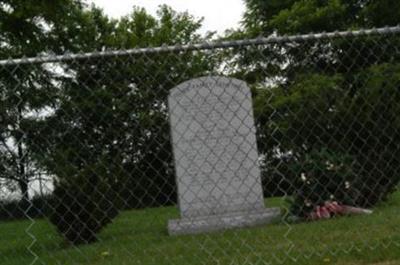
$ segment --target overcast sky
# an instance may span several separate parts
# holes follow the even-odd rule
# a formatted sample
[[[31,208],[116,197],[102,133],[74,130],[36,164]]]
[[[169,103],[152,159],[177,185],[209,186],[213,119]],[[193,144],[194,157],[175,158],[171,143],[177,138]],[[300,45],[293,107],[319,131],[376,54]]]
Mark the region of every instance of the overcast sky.
[[[175,10],[180,11],[187,11],[191,14],[197,17],[204,17],[202,32],[211,31],[217,31],[222,34],[224,30],[238,26],[245,8],[243,0],[86,0],[87,3],[92,3],[104,9],[105,13],[114,18],[128,14],[134,5],[144,7],[152,14],[155,15],[158,6],[162,4],[166,4],[170,6]]]

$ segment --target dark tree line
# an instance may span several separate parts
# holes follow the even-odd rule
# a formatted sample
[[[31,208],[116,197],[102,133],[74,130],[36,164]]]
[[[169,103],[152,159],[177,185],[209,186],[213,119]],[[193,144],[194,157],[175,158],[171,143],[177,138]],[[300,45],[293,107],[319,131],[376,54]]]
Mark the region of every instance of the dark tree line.
[[[315,206],[333,198],[343,203],[366,207],[371,207],[383,200],[395,189],[400,178],[398,173],[399,166],[400,125],[397,113],[399,109],[399,55],[396,50],[400,42],[400,37],[393,35],[377,35],[361,37],[312,39],[261,46],[238,51],[239,59],[234,62],[239,71],[232,73],[243,78],[255,86],[255,107],[259,137],[259,148],[266,158],[264,165],[266,192],[293,195],[292,212],[297,215],[304,215]],[[338,0],[270,1],[248,0],[243,30],[231,33],[231,38],[236,38],[317,32],[323,32],[398,25],[400,18],[400,5],[398,1],[382,1],[368,0],[342,1]],[[300,178],[304,173],[306,180]]]

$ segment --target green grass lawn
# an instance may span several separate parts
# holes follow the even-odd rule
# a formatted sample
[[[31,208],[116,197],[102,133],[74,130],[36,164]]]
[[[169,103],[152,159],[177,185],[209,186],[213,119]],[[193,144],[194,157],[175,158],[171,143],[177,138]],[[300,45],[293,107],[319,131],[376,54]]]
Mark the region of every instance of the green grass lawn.
[[[177,208],[172,207],[127,211],[120,214],[100,235],[100,242],[91,245],[75,247],[69,246],[57,234],[52,226],[45,220],[4,222],[0,224],[0,265],[42,264],[97,264],[146,264],[219,264],[223,265],[264,264],[342,264],[350,265],[369,264],[391,265],[400,263],[400,218],[399,213],[400,193],[396,193],[384,204],[378,206],[372,215],[344,217],[323,221],[293,224],[277,223],[255,228],[239,229],[209,234],[190,236],[168,236],[166,228],[167,219],[178,218]],[[284,206],[283,200],[274,198],[267,201],[268,206]]]

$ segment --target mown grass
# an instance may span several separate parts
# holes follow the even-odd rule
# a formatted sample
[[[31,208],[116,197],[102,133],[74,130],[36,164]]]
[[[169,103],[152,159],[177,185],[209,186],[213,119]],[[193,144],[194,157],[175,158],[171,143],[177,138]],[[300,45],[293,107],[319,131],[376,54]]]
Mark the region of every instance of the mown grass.
[[[75,247],[66,244],[46,220],[19,221],[0,223],[0,264],[5,265],[38,264],[83,264],[87,265],[154,264],[219,264],[223,265],[260,264],[338,264],[342,265],[377,264],[400,264],[400,218],[399,213],[400,193],[396,193],[385,203],[378,206],[372,215],[342,217],[330,220],[306,223],[290,224],[279,222],[261,227],[232,230],[216,233],[191,236],[167,236],[166,224],[168,219],[178,218],[178,210],[172,207],[127,211],[120,214],[100,235],[100,242],[91,245]],[[276,206],[285,207],[283,200],[275,198],[267,201],[268,206]]]

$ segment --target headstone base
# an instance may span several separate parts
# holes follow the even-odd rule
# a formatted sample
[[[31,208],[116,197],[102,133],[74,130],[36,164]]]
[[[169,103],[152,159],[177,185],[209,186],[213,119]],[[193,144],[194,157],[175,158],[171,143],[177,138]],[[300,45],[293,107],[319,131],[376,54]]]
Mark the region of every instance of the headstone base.
[[[260,211],[248,213],[249,212],[242,212],[226,215],[221,215],[207,216],[199,218],[186,218],[171,220],[169,220],[168,225],[168,229],[169,235],[175,235],[194,234],[210,232],[229,229],[234,228],[239,228],[257,226],[270,223],[278,217],[280,216],[280,208],[267,208]]]

